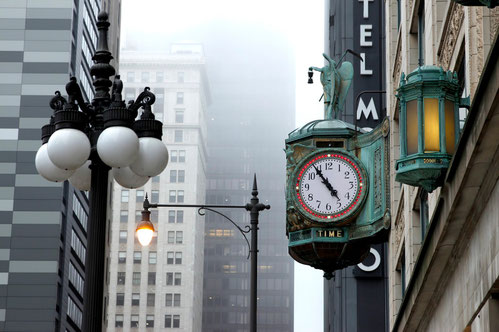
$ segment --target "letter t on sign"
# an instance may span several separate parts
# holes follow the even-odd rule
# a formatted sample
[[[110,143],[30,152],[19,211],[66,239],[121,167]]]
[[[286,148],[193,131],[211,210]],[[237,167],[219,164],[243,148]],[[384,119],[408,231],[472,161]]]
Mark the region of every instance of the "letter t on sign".
[[[358,0],[359,2],[363,2],[363,18],[367,19],[368,17],[369,19],[369,2],[373,2],[375,0]]]

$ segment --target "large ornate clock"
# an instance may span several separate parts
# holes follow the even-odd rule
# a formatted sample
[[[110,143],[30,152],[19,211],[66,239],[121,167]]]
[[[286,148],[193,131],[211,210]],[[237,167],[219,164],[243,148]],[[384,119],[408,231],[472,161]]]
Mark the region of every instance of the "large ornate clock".
[[[369,253],[370,245],[386,241],[390,223],[389,202],[389,159],[388,120],[370,132],[359,131],[352,125],[339,120],[326,119],[313,121],[291,132],[286,142],[287,177],[286,198],[286,229],[289,240],[288,246],[290,255],[297,261],[325,271],[325,278],[331,278],[333,271],[360,263]]]
[[[318,222],[330,222],[336,225],[345,224],[357,213],[364,202],[368,188],[366,172],[360,161],[351,154],[332,149],[321,149],[302,159],[296,168],[294,178],[290,183],[294,188],[294,198],[295,204],[305,217]]]

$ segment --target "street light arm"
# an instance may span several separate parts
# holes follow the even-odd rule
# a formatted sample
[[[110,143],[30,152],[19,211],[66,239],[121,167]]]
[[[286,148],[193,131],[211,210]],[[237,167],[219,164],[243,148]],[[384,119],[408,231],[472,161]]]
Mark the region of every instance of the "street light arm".
[[[249,259],[250,258],[251,248],[249,241],[246,235],[248,233],[252,230],[251,229],[249,225],[246,225],[244,230],[231,219],[222,213],[218,211],[208,207],[200,207],[198,210],[198,214],[204,217],[205,213],[203,210],[207,210],[215,213],[223,217],[233,224],[239,231],[244,238],[247,243],[248,247],[248,252],[247,259]]]

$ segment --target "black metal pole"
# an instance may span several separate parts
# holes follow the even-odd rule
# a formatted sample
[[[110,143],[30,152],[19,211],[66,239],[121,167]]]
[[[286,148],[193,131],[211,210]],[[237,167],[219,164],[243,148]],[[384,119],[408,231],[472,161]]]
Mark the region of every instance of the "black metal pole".
[[[257,332],[257,272],[258,262],[257,258],[258,252],[258,233],[259,211],[266,209],[270,209],[270,205],[266,205],[259,203],[257,186],[256,173],[254,177],[252,196],[253,196],[250,201],[246,206],[246,210],[250,212],[251,236],[251,247],[250,251],[251,257],[250,292],[250,332]]]
[[[103,321],[103,305],[105,262],[106,226],[108,173],[110,168],[106,165],[97,157],[92,159],[91,170],[91,178],[90,201],[89,207],[90,211],[89,222],[87,228],[87,250],[85,266],[84,309],[83,314],[82,331],[89,332],[101,332]]]

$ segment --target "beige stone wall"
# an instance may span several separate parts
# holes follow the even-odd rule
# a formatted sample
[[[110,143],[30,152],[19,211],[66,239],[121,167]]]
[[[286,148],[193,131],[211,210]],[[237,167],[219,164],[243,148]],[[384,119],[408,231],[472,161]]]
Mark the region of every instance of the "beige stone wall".
[[[419,207],[419,189],[405,185],[401,185],[395,181],[395,162],[399,156],[400,145],[397,100],[395,96],[402,71],[406,74],[417,68],[418,60],[417,16],[419,1],[425,1],[424,17],[425,21],[424,60],[426,65],[439,65],[447,70],[458,71],[461,61],[465,61],[465,88],[473,102],[486,60],[499,26],[499,8],[491,9],[484,7],[464,7],[449,0],[401,0],[401,24],[397,27],[397,0],[386,0],[385,4],[386,22],[386,72],[387,92],[387,110],[391,123],[391,200],[392,222],[389,240],[389,273],[390,329],[394,326],[403,298],[403,290],[414,278],[415,290],[424,289],[425,277],[413,276],[415,265],[418,260],[424,261],[421,269],[435,269],[434,263],[445,256],[444,264],[449,256],[456,265],[455,272],[448,266],[450,275],[431,281],[444,288],[441,297],[432,298],[433,294],[417,293],[411,295],[398,330],[461,331],[475,319],[473,331],[490,329],[484,319],[497,309],[495,302],[490,302],[486,296],[499,274],[498,250],[499,246],[498,224],[499,214],[497,204],[487,205],[475,231],[463,240],[469,242],[469,248],[462,254],[462,258],[453,257],[450,246],[448,252],[437,242],[443,239],[432,239],[435,243],[429,257],[420,257],[423,241],[421,229]],[[444,197],[461,197],[462,187],[457,186],[436,190],[428,195],[429,219],[438,218],[439,212],[437,208]],[[453,226],[452,219],[443,222],[441,233],[448,235]],[[431,301],[434,312],[426,308],[418,308],[416,304]],[[405,258],[405,285],[402,285],[402,262]],[[499,202],[496,188],[490,198],[491,202]],[[470,200],[477,198],[469,190]],[[457,202],[445,202],[451,206]],[[466,173],[460,173],[457,178]],[[448,191],[454,193],[449,196]]]

